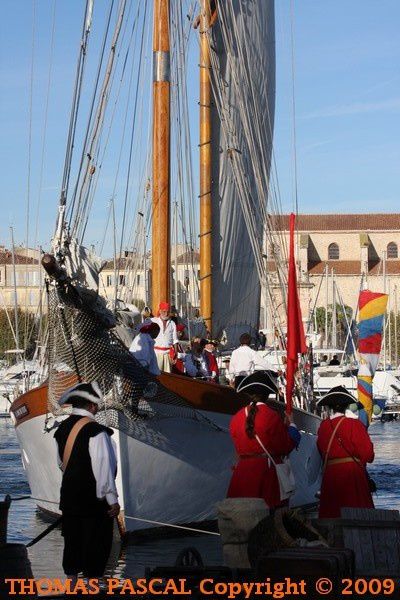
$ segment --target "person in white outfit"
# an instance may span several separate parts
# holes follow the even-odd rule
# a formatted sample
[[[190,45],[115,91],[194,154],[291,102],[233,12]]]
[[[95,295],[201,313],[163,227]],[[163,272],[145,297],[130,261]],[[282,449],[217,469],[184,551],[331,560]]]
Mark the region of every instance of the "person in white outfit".
[[[155,344],[155,340],[159,334],[160,328],[158,324],[151,321],[147,321],[140,326],[139,334],[134,339],[129,349],[131,353],[139,363],[153,375],[160,375],[160,370],[157,361],[157,357],[154,348]]]
[[[240,346],[232,352],[228,372],[231,386],[237,388],[241,381],[248,375],[257,370],[264,370],[275,371],[275,369],[271,363],[250,347],[251,337],[249,333],[245,333],[240,336]]]
[[[159,325],[160,329],[159,333],[155,340],[154,350],[156,354],[158,366],[160,371],[171,372],[170,349],[175,346],[178,353],[178,347],[179,341],[177,335],[176,324],[170,317],[170,305],[166,302],[160,302],[159,307],[159,316],[151,318],[151,321]]]

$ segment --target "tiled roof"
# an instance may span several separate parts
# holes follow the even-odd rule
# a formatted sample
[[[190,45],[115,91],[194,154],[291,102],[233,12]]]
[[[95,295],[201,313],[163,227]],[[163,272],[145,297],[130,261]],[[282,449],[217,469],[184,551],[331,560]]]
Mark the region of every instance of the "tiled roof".
[[[198,251],[188,251],[178,256],[177,260],[178,264],[185,264],[198,263],[200,260],[200,255]]]
[[[308,273],[311,275],[320,275],[324,273],[327,264],[330,272],[333,267],[334,275],[360,275],[361,271],[361,261],[341,260],[336,261],[329,261],[309,262],[308,267]],[[379,259],[378,261],[369,261],[369,268],[368,275],[383,275],[383,267],[382,263]],[[400,260],[386,260],[386,274],[400,274]]]
[[[308,267],[308,271],[310,275],[319,275],[324,273],[326,265],[328,265],[329,273],[333,267],[334,274],[341,275],[351,275],[353,274],[360,275],[361,271],[361,261],[340,260],[338,261],[329,261],[309,262]]]
[[[296,219],[296,230],[301,231],[311,232],[314,231],[371,231],[400,230],[400,213],[378,213],[374,214],[299,214]],[[279,231],[288,231],[289,223],[289,215],[282,215],[278,217],[273,217],[272,222]]]
[[[107,270],[114,269],[114,259],[109,259],[111,260],[106,259],[106,263],[104,265],[102,270]],[[124,269],[126,264],[126,258],[121,258],[117,259],[116,264],[117,269]]]
[[[30,265],[28,264],[36,265],[40,262],[35,258],[23,256],[15,254],[15,265]],[[0,251],[0,264],[5,265],[13,265],[13,260],[12,253],[9,251]]]
[[[142,257],[129,256],[128,258],[125,257],[117,259],[117,268],[122,270],[130,266],[139,264],[139,268],[143,268]],[[199,263],[200,257],[199,251],[188,251],[178,256],[177,259],[178,264],[193,264]],[[114,259],[106,259],[106,263],[102,270],[114,270]],[[147,268],[151,268],[151,256],[150,253],[147,257]]]
[[[137,257],[131,256],[127,258],[125,257],[116,259],[116,268],[119,270],[123,270],[130,267],[134,266],[138,266],[139,269],[143,267],[142,261],[142,257]],[[102,266],[102,270],[114,270],[114,259],[107,259],[103,267]]]
[[[400,260],[389,259],[386,260],[385,269],[387,274],[400,274]],[[370,260],[369,265],[369,274],[374,275],[383,275],[383,268],[382,261],[374,261],[373,264]]]

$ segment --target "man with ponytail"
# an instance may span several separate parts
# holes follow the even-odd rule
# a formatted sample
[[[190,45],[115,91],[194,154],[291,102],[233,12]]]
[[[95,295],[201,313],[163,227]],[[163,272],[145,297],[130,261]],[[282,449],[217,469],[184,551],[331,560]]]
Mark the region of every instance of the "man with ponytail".
[[[230,425],[230,431],[239,460],[234,468],[227,495],[229,497],[263,498],[270,509],[286,505],[288,500],[282,500],[280,487],[275,465],[282,464],[284,460],[299,443],[301,436],[292,420],[291,416],[282,417],[278,411],[282,405],[277,405],[277,409],[271,408],[266,402],[271,394],[277,394],[277,387],[270,375],[264,372],[252,374],[241,382],[238,391],[244,391],[251,397],[251,403],[239,411],[232,419]]]

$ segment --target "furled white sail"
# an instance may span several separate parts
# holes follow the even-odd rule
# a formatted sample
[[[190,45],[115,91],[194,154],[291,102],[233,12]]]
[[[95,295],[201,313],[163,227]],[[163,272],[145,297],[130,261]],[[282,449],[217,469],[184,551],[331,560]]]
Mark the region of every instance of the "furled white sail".
[[[211,31],[210,39],[214,104],[212,112],[213,184],[212,195],[212,274],[213,334],[218,337],[225,332],[228,345],[236,345],[240,334],[258,327],[260,302],[260,283],[262,269],[263,225],[266,216],[268,181],[272,146],[275,94],[274,0],[232,0],[228,2],[218,2],[218,17]]]

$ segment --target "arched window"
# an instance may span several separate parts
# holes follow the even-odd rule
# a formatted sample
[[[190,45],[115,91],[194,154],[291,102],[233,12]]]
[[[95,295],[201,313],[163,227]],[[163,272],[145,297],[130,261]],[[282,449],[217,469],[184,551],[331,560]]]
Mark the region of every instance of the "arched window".
[[[328,259],[331,260],[339,260],[339,246],[335,243],[333,243],[329,245],[328,250]]]
[[[387,258],[396,259],[398,258],[398,247],[396,243],[394,242],[390,242],[387,246]]]

